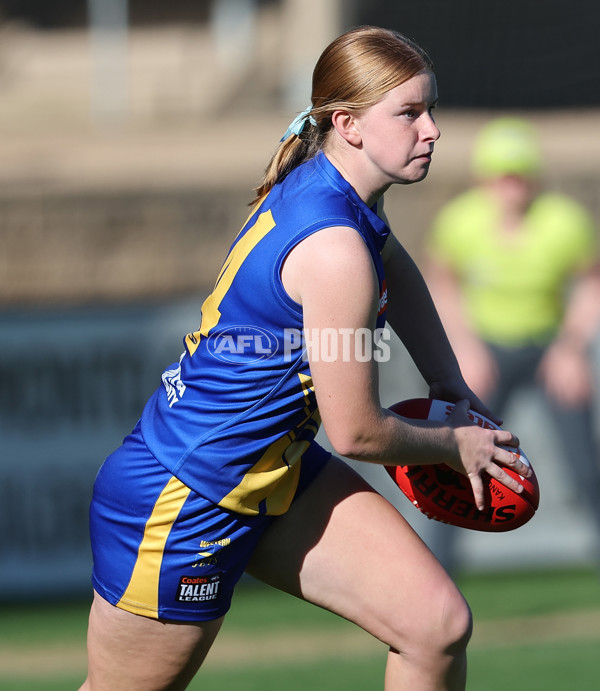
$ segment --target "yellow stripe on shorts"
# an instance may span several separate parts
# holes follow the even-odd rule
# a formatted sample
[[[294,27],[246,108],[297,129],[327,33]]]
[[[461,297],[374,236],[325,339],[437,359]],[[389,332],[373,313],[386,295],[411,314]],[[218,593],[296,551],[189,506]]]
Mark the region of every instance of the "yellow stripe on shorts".
[[[116,606],[131,612],[158,619],[158,593],[160,572],[165,545],[173,525],[179,514],[191,490],[176,478],[172,477],[161,493],[146,524],[143,538],[139,546],[137,560],[128,587]]]

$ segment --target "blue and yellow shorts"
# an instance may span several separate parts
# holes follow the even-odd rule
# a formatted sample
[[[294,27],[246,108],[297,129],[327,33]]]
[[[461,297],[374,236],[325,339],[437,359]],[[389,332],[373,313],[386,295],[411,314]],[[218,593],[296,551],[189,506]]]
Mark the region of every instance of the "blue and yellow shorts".
[[[249,516],[225,510],[191,490],[159,464],[146,446],[137,427],[124,441],[122,446],[107,458],[97,475],[90,512],[90,529],[94,563],[92,580],[95,589],[104,599],[124,610],[156,619],[190,621],[204,621],[221,617],[229,609],[234,588],[242,575],[258,542],[274,516]],[[296,498],[326,463],[331,454],[314,442],[310,451],[303,455],[301,477]]]

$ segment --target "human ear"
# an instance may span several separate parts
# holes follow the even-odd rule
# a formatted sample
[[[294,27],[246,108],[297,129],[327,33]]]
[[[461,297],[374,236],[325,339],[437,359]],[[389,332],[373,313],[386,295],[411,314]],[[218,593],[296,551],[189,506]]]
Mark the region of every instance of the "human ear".
[[[356,146],[360,144],[362,140],[361,135],[354,116],[350,112],[343,110],[335,110],[331,117],[333,126],[341,137],[353,146]]]

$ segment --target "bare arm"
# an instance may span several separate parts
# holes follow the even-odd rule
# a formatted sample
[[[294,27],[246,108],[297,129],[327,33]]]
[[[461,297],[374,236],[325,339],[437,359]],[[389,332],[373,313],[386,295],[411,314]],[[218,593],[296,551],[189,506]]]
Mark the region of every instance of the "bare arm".
[[[456,288],[452,284],[444,285],[449,291],[443,306],[449,308],[449,318],[453,323],[452,345],[449,339],[422,274],[412,259],[394,236],[389,237],[383,255],[389,294],[388,307],[388,321],[403,342],[425,380],[430,385],[430,395],[446,400],[455,401],[465,398],[470,401],[471,407],[497,422],[501,422],[481,401],[478,396],[470,387],[473,376],[466,382],[453,347],[457,333],[466,334],[467,328],[463,317],[459,312],[460,306]],[[459,344],[458,354],[463,352]],[[471,338],[471,344],[478,342]],[[470,356],[465,360],[471,362]]]
[[[488,347],[474,331],[470,325],[463,306],[461,289],[458,278],[449,266],[428,256],[425,277],[465,379],[478,396],[485,399],[496,385],[498,374],[497,364]]]
[[[481,475],[484,471],[514,489],[520,486],[510,479],[498,464],[510,465],[523,475],[528,470],[511,454],[497,444],[515,444],[515,437],[508,431],[484,430],[470,424],[466,414],[467,404],[458,406],[448,424],[407,420],[382,407],[379,399],[377,363],[373,358],[357,358],[352,336],[346,353],[339,352],[336,358],[322,358],[315,340],[309,359],[319,407],[326,432],[335,450],[342,455],[359,460],[391,465],[410,463],[449,463],[469,476],[479,505],[483,506],[483,487]],[[361,237],[351,228],[331,228],[314,234],[298,245],[287,258],[282,274],[284,285],[291,297],[303,305],[304,327],[311,335],[327,329],[353,334],[365,329],[374,330],[379,295],[376,276],[369,253]],[[430,345],[430,357],[449,358],[447,370],[429,363],[424,357],[421,364],[431,376],[456,375],[457,366],[449,347]]]
[[[594,268],[577,278],[572,288],[558,335],[554,342],[549,346],[540,364],[538,373],[549,394],[564,405],[570,406],[579,405],[590,401],[593,395],[591,363],[589,357],[589,347],[598,330],[600,319],[600,265]]]
[[[580,350],[584,351],[588,348],[597,332],[600,321],[600,263],[596,265],[577,278],[571,292],[558,336],[558,340],[567,341],[572,345]]]
[[[459,366],[426,284],[420,271],[413,260],[394,236],[390,235],[385,247],[383,256],[389,295],[387,319],[390,325],[401,339],[427,383],[431,385],[433,382],[461,376]]]

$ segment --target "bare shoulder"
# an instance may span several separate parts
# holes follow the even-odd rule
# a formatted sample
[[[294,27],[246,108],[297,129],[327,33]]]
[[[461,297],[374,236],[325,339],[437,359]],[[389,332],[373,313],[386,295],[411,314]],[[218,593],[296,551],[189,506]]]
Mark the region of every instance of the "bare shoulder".
[[[373,263],[368,249],[362,237],[355,229],[341,226],[323,229],[311,235],[298,244],[287,256],[282,269],[282,280],[286,290],[294,300],[302,304],[302,295],[327,285],[329,291],[336,286],[342,287],[355,283],[372,283],[375,275]]]

